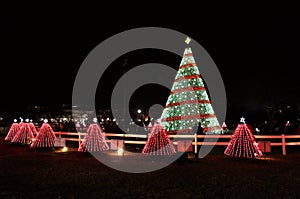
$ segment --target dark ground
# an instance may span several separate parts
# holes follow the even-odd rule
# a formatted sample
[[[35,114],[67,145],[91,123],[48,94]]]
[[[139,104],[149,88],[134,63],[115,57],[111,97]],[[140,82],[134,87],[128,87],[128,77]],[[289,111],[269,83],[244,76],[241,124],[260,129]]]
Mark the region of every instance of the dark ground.
[[[34,151],[25,146],[17,146],[4,142],[1,136],[0,147],[0,198],[300,198],[300,153],[291,153],[284,157],[275,151],[264,159],[233,159],[222,154],[220,150],[214,152],[202,159],[190,159],[186,162],[176,162],[160,170],[148,173],[136,174],[121,172],[110,168],[97,161],[93,156],[75,151],[60,153],[41,151]]]

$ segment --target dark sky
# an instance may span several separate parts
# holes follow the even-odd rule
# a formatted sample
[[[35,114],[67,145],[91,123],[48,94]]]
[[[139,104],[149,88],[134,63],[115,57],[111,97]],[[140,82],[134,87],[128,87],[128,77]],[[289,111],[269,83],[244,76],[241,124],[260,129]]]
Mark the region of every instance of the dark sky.
[[[148,26],[155,26],[173,29],[191,36],[207,50],[219,69],[224,81],[228,97],[228,106],[237,109],[239,105],[249,107],[282,103],[294,103],[299,105],[299,98],[298,68],[300,64],[299,58],[300,34],[299,24],[300,14],[288,10],[284,12],[254,12],[245,13],[241,12],[229,15],[201,15],[197,12],[191,12],[184,16],[180,12],[166,13],[140,12],[113,18],[104,13],[89,15],[72,15],[55,13],[48,15],[43,13],[27,15],[2,14],[0,21],[1,35],[0,51],[1,55],[0,83],[1,87],[1,99],[0,108],[23,106],[29,104],[52,104],[71,103],[72,86],[81,63],[92,49],[105,39],[117,33],[133,28]],[[154,61],[170,64],[178,63],[175,68],[179,66],[180,58],[173,55],[164,54],[167,57],[174,58],[172,62],[162,56],[157,60],[157,53],[137,52],[137,60],[132,54],[128,60],[128,65],[134,65]],[[127,56],[123,56],[116,64],[122,64]],[[138,58],[142,53],[146,57],[144,61]]]

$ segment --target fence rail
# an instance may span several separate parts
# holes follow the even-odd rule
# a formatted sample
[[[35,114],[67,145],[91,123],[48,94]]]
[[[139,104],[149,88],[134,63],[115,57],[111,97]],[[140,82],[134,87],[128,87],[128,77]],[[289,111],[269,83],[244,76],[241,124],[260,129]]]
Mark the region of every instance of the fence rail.
[[[187,139],[193,139],[192,143],[194,147],[194,150],[196,153],[198,145],[210,145],[223,146],[227,146],[229,142],[232,135],[198,135],[194,134],[196,135],[169,135],[170,138]],[[279,135],[254,135],[254,136],[256,140],[260,139],[261,141],[263,140],[270,139],[279,140],[275,142],[271,141],[270,145],[273,146],[282,146],[282,154],[286,156],[286,146],[296,146],[300,145],[300,142],[287,142],[286,138],[287,139],[300,139],[300,135],[287,135],[283,134]],[[76,141],[80,144],[83,138],[86,133],[76,132],[55,132],[55,133],[59,138],[63,138],[67,141]],[[144,134],[123,134],[109,133],[105,133],[106,138],[107,137],[111,137],[130,138],[143,138],[147,139],[148,136]],[[146,142],[147,141],[135,140],[124,140],[124,143],[129,144],[145,144]],[[197,141],[197,139],[213,139],[217,141]],[[75,136],[73,135],[78,136],[78,138],[74,138],[66,137],[64,136]],[[219,139],[228,139],[228,141],[219,141]],[[177,141],[174,141],[173,144],[177,145]],[[111,142],[111,140],[106,140],[106,142]]]

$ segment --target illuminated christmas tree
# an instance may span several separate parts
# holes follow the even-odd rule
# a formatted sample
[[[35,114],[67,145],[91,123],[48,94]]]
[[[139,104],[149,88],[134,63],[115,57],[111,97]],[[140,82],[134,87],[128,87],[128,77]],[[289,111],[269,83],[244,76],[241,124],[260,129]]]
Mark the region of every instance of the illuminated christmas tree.
[[[100,126],[97,122],[97,118],[95,118],[93,119],[94,123],[90,124],[88,128],[84,138],[82,142],[79,147],[78,151],[81,152],[94,152],[105,151],[109,149],[109,148],[105,140],[105,136]]]
[[[44,122],[41,127],[36,137],[30,147],[33,148],[47,148],[54,147],[54,145],[55,137],[56,137],[54,132],[51,126],[47,123],[49,121],[46,119],[45,118]]]
[[[155,123],[151,129],[151,131],[147,141],[142,151],[142,153],[145,153],[151,155],[171,155],[175,153],[176,153],[175,149],[172,142],[169,138],[167,133],[163,127],[163,126],[160,125],[158,121],[155,121]]]
[[[29,120],[26,120],[26,121],[24,124],[21,119],[20,125],[19,123],[20,128],[19,130],[11,141],[13,143],[27,144],[27,145],[31,144],[32,141],[34,137],[33,133],[29,125]]]
[[[245,122],[244,118],[242,117],[240,121],[240,122],[235,130],[227,147],[225,151],[224,150],[224,154],[229,156],[238,157],[250,158],[262,156],[262,153],[258,147],[257,143],[255,142],[255,138]]]
[[[208,96],[205,86],[194,59],[191,48],[185,48],[184,54],[182,59],[169,96],[161,117],[162,125],[166,130],[168,134],[187,133],[191,132],[193,127],[200,122],[203,128],[203,132],[207,134],[221,134],[222,130],[217,119]],[[189,44],[189,38],[185,41]]]
[[[222,125],[221,128],[222,126],[222,131],[223,133],[227,133],[229,131],[225,122],[224,121]]]
[[[14,119],[14,121],[10,128],[8,133],[6,137],[5,138],[6,141],[11,141],[19,130],[20,129],[19,124],[17,121],[17,119]]]

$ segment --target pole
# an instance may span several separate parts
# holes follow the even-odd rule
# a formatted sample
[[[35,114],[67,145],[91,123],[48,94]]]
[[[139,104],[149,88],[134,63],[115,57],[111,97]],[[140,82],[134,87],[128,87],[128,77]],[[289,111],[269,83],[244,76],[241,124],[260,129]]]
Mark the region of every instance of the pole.
[[[197,154],[197,133],[195,133],[194,136],[195,145],[194,149],[194,153]]]
[[[78,134],[79,140],[78,138],[79,143],[79,147],[80,147],[81,141],[81,134],[79,130]]]
[[[280,135],[282,136],[282,150],[284,157],[286,154],[286,147],[285,138],[285,134]]]

